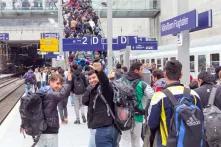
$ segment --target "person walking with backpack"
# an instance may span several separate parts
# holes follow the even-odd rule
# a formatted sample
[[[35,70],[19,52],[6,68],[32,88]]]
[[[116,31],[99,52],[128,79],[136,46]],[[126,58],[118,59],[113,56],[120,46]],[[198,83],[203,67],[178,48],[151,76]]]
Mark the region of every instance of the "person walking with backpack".
[[[219,123],[218,123],[221,118],[221,86],[219,85],[215,85],[214,82],[214,77],[210,73],[206,71],[202,71],[198,76],[198,82],[199,88],[193,90],[200,96],[202,105],[204,109],[204,116],[206,132],[206,139],[207,137],[206,147],[221,145],[221,124]]]
[[[87,83],[85,75],[83,74],[81,68],[77,65],[73,65],[74,73],[73,72],[72,87],[72,91],[74,94],[74,105],[76,117],[76,122],[75,120],[74,124],[80,124],[80,118],[79,111],[81,111],[81,115],[82,117],[83,123],[86,123],[86,118],[84,112],[84,110],[82,104],[82,97],[85,91],[86,91]]]
[[[41,96],[41,98],[37,100],[36,98],[36,94],[29,95],[28,97],[23,97],[21,100],[20,110],[22,121],[20,132],[24,134],[27,133],[27,134],[32,136],[35,142],[33,146],[37,145],[39,147],[58,147],[58,142],[59,122],[59,118],[57,108],[58,103],[60,102],[70,94],[71,86],[72,76],[69,72],[68,76],[67,83],[63,85],[63,77],[60,75],[56,73],[52,74],[49,80],[49,86],[42,87],[37,93]],[[40,114],[42,115],[33,116],[33,114]],[[39,110],[41,112],[36,112],[35,110]],[[27,117],[28,116],[31,118],[27,119]],[[41,108],[40,110],[35,108]],[[39,116],[43,116],[40,119]],[[40,122],[37,125],[36,122]]]
[[[115,127],[114,120],[110,113],[115,111],[114,110],[114,104],[113,99],[114,95],[113,90],[108,78],[104,72],[101,63],[95,61],[91,67],[93,69],[88,72],[89,85],[82,99],[83,104],[87,106],[88,106],[88,111],[87,115],[88,121],[88,127],[91,131],[91,136],[90,140],[89,147],[118,147],[118,140],[120,135],[120,131]]]
[[[165,66],[164,72],[167,85],[163,91],[159,91],[154,94],[151,100],[149,116],[148,117],[148,124],[150,128],[151,133],[156,132],[159,134],[157,138],[157,147],[199,147],[203,147],[204,128],[203,123],[203,115],[202,108],[198,94],[194,91],[186,88],[180,83],[180,81],[182,74],[182,65],[178,60],[173,60],[167,62]]]
[[[35,91],[38,91],[36,90],[41,88],[41,81],[42,77],[40,71],[39,73],[39,68],[36,68],[34,73],[36,77],[36,82]]]
[[[63,124],[67,124],[68,122],[68,113],[67,109],[68,97],[65,97],[60,103],[59,101],[58,108],[58,109],[61,121]],[[57,70],[58,74],[60,74],[62,76],[64,81],[68,78],[66,77],[65,79],[64,70],[62,68],[58,68],[58,72]],[[70,72],[69,70],[67,74]]]
[[[125,78],[121,80],[127,80],[133,87],[135,89],[136,101],[137,105],[135,107],[134,125],[132,129],[127,131],[122,132],[122,136],[121,141],[122,144],[128,144],[128,140],[129,142],[129,147],[141,147],[141,137],[142,125],[144,121],[145,109],[148,109],[149,104],[152,96],[154,92],[152,88],[146,83],[142,80],[143,72],[143,67],[142,63],[136,62],[131,65],[131,66],[128,73],[125,77]]]
[[[23,77],[25,80],[25,94],[27,94],[29,92],[34,92],[34,88],[36,84],[36,77],[32,69],[29,69],[28,72],[27,71]]]

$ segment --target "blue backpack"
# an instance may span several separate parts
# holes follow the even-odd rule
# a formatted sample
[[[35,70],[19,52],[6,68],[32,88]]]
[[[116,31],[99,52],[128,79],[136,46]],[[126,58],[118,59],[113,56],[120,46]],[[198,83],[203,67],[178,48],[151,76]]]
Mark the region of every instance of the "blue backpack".
[[[182,98],[178,100],[175,97],[168,89],[163,90],[163,93],[168,97],[170,101],[173,106],[173,114],[172,118],[170,122],[170,125],[167,142],[167,147],[203,147],[204,141],[204,116],[202,110],[197,106],[196,106],[194,98],[190,95],[190,89],[184,88],[184,93]]]

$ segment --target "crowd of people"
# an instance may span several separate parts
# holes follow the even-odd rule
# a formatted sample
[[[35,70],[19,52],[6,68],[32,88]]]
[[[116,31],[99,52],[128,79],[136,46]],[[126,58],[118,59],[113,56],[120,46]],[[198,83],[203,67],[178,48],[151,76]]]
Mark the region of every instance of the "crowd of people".
[[[99,26],[99,18],[96,13],[93,9],[91,5],[91,0],[70,0],[65,3],[64,4],[64,16],[63,14],[64,21],[64,25],[65,29],[64,30],[66,39],[67,38],[71,38],[87,36],[92,36],[90,35],[98,36],[100,35],[101,37],[101,30]]]
[[[199,147],[204,146],[209,147],[211,142],[207,141],[204,136],[206,126],[200,125],[203,124],[203,119],[200,114],[203,114],[203,111],[208,105],[211,92],[215,86],[216,90],[214,97],[214,105],[221,110],[221,99],[220,101],[221,89],[220,83],[221,75],[221,68],[217,68],[216,72],[217,79],[214,81],[214,75],[206,71],[199,73],[198,77],[190,82],[197,82],[198,86],[190,89],[185,87],[180,82],[182,75],[182,65],[178,60],[168,61],[166,64],[163,71],[154,66],[150,67],[139,62],[133,63],[128,70],[127,67],[122,67],[118,63],[116,69],[108,74],[104,72],[104,67],[98,59],[83,68],[81,65],[73,64],[68,70],[64,71],[61,67],[57,68],[37,68],[34,73],[31,69],[24,75],[26,88],[26,93],[30,92],[31,87],[36,87],[31,91],[46,92],[47,94],[43,101],[47,129],[43,131],[38,144],[40,147],[46,145],[55,147],[59,145],[57,137],[59,126],[59,118],[57,114],[60,114],[60,121],[63,125],[68,123],[68,118],[67,105],[69,98],[73,107],[74,106],[76,119],[73,123],[77,125],[81,123],[87,123],[91,133],[88,147],[118,147],[126,144],[132,147],[151,146],[162,147],[170,145],[179,147],[176,141],[177,135],[173,136],[174,130],[170,127],[173,125],[174,117],[176,111],[172,97],[176,100],[176,106],[186,96],[190,104],[194,105],[194,113],[197,109],[197,115],[193,114],[187,124],[190,123],[189,128],[196,131],[191,134],[196,137],[188,136],[188,133],[184,133],[185,137],[180,144],[184,144],[193,145]],[[128,129],[124,130],[116,124],[116,119],[118,112],[115,101],[116,89],[124,81],[131,83],[135,93],[136,106],[133,113],[133,125]],[[53,135],[54,139],[46,143],[47,135]],[[145,72],[151,78],[151,82],[145,80]],[[118,86],[113,83],[121,81]],[[220,145],[219,139],[214,143]],[[29,81],[31,72],[33,79]],[[199,125],[200,127],[192,128],[190,127]],[[186,110],[181,112],[188,115]],[[25,122],[20,126],[24,128]],[[143,142],[140,140],[143,135]],[[87,118],[85,114],[87,109]],[[124,89],[128,89],[125,85]],[[120,114],[124,117],[124,113]]]
[[[189,86],[185,86],[179,81],[182,77],[182,64],[177,60],[167,61],[163,71],[157,68],[155,63],[150,66],[138,62],[132,63],[129,68],[117,64],[115,69],[111,71],[106,71],[105,63],[98,55],[92,63],[85,60],[74,59],[78,56],[72,53],[69,58],[71,64],[69,69],[63,70],[61,67],[57,68],[37,68],[34,73],[31,69],[24,75],[25,83],[25,93],[30,96],[32,92],[41,93],[43,97],[42,101],[44,118],[42,118],[47,127],[40,130],[39,139],[35,143],[40,147],[58,147],[59,120],[64,125],[68,123],[68,117],[67,104],[69,98],[75,110],[75,119],[74,124],[78,125],[82,123],[87,123],[90,133],[90,137],[88,147],[117,147],[125,145],[132,147],[167,147],[185,147],[189,146],[200,147],[218,147],[221,143],[221,139],[218,134],[220,129],[219,122],[213,123],[215,119],[209,123],[210,114],[204,112],[208,105],[215,105],[220,111],[221,107],[221,102],[220,98],[221,90],[220,84],[221,78],[221,68],[217,68],[217,77],[206,71],[202,71],[195,80],[192,77]],[[89,35],[101,35],[98,18],[91,6],[91,0],[70,0],[63,2],[64,12],[63,18],[64,18],[65,34],[65,38],[81,37]],[[22,116],[21,132],[27,132],[30,127],[26,118]],[[213,128],[208,129],[212,125],[216,126]]]
[[[102,31],[100,27],[99,21],[99,17],[97,15],[95,11],[92,7],[92,1],[90,0],[67,0],[63,2],[63,8],[64,30],[65,38],[80,38],[86,36],[102,36]],[[105,53],[94,51],[92,55],[96,57],[90,57],[91,55],[86,52],[80,51],[82,52],[78,52],[78,54],[84,54],[84,56],[88,56],[88,58],[84,58],[83,59],[90,60],[91,62],[91,58],[96,58],[97,54],[101,54],[98,56],[104,56],[103,59],[105,59]],[[73,58],[82,59],[82,58],[77,56],[74,55],[76,54],[71,52],[70,51],[69,56],[72,62]]]

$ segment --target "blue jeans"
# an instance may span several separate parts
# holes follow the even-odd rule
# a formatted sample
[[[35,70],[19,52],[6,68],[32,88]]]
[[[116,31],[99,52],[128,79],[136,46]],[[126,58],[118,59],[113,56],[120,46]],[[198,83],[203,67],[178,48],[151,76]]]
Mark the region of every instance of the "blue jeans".
[[[96,147],[95,140],[96,129],[90,129],[90,136],[89,143],[88,147]]]
[[[71,105],[74,106],[74,95],[71,91],[69,98],[67,98],[71,100]]]
[[[41,83],[41,87],[45,87],[46,85],[46,81],[42,81]]]
[[[37,144],[38,147],[58,147],[58,134],[41,134],[39,141]]]
[[[35,85],[31,84],[25,84],[25,94],[27,94],[29,92],[33,92],[33,86]]]
[[[99,128],[96,129],[95,140],[96,147],[117,147],[119,146],[119,142],[120,134],[118,130],[112,125],[112,126],[105,127]]]

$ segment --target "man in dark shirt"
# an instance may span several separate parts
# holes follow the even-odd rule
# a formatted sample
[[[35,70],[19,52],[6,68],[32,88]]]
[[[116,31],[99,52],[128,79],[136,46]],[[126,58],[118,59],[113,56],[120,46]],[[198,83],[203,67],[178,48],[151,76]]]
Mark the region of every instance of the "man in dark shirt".
[[[84,105],[88,106],[88,112],[87,116],[88,120],[88,126],[92,131],[95,130],[95,136],[91,136],[96,138],[95,139],[95,143],[96,147],[116,147],[118,146],[118,142],[119,132],[115,127],[114,125],[114,121],[110,113],[109,109],[110,108],[113,112],[114,110],[113,95],[113,90],[106,75],[103,71],[101,63],[97,62],[96,62],[90,67],[94,70],[89,71],[88,75],[89,85],[83,97],[82,101]],[[110,107],[108,109],[107,106],[102,99],[100,94],[102,94],[109,106]]]
[[[72,76],[69,72],[69,75],[68,73],[67,84],[63,84],[63,77],[60,75],[55,73],[51,75],[49,82],[49,86],[42,87],[38,92],[39,93],[44,93],[45,95],[43,98],[43,110],[45,118],[45,120],[47,124],[47,129],[44,131],[43,131],[37,144],[38,147],[46,147],[44,146],[51,147],[58,147],[58,142],[59,122],[59,118],[57,108],[58,103],[60,102],[67,97],[70,93]],[[23,126],[25,122],[22,122],[21,128],[20,132],[25,133],[25,131],[23,128]]]
[[[210,94],[213,87],[214,85],[215,87],[214,82],[213,75],[212,75],[208,72],[205,71],[201,72],[198,76],[198,83],[199,87],[200,88],[194,89],[201,99],[201,102],[204,109],[208,104]],[[217,85],[217,89],[215,97],[214,105],[218,107],[221,111],[221,87]]]

